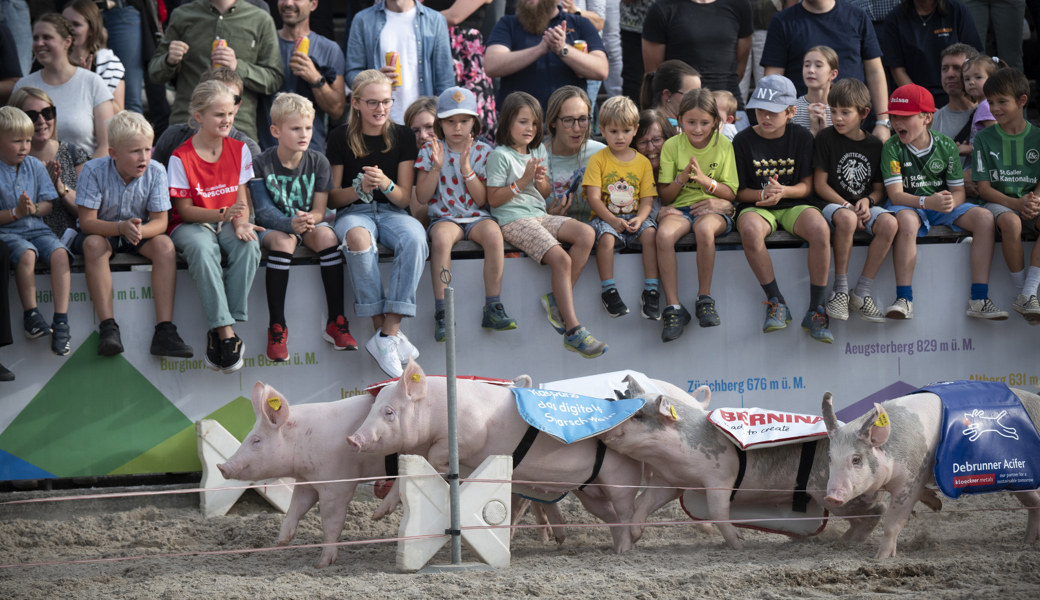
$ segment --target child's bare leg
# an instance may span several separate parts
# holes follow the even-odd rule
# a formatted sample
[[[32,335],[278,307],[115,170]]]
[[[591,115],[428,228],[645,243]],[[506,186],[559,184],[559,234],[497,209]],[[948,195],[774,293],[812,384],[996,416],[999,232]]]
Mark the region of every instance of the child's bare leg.
[[[480,222],[471,229],[469,237],[484,249],[484,262],[483,273],[486,296],[500,296],[501,292],[504,264],[504,242],[500,226],[493,220],[487,219]]]
[[[564,321],[565,330],[569,331],[580,324],[577,318],[573,303],[572,280],[571,276],[572,270],[572,257],[558,245],[554,245],[543,255],[542,262],[551,267],[551,284],[554,297]]]
[[[1011,273],[1017,273],[1024,270],[1024,252],[1021,239],[1022,229],[1022,220],[1015,212],[1005,212],[995,219],[996,225],[1001,230],[1002,250],[1005,261]]]
[[[914,210],[902,210],[895,213],[898,224],[898,230],[893,245],[893,264],[897,286],[911,286],[916,263],[917,253],[917,235],[922,223],[920,218]]]
[[[685,217],[670,215],[663,218],[658,224],[655,247],[657,256],[660,279],[664,293],[666,305],[680,305],[677,286],[677,261],[675,247],[676,242],[691,230],[690,223]],[[642,251],[646,252],[647,248],[645,244]]]
[[[558,240],[572,244],[569,251],[570,259],[570,272],[571,286],[575,285],[585,266],[595,241],[595,231],[588,225],[575,220],[570,220],[559,229]],[[555,294],[558,301],[559,295]]]
[[[856,230],[858,219],[856,213],[848,209],[837,209],[832,216],[832,221],[834,226],[833,239],[833,247],[835,271],[835,275],[847,275],[850,256],[853,243],[853,237]]]
[[[817,286],[826,286],[829,273],[831,251],[830,236],[830,230],[823,215],[818,210],[808,209],[802,212],[796,220],[793,233],[809,242],[808,264],[810,284]]]
[[[643,232],[638,238],[641,245],[642,261],[644,272],[645,279],[658,279],[658,265],[656,247],[656,240],[657,232],[656,228],[648,227]]]
[[[596,258],[599,277],[601,281],[613,279],[614,265],[614,250],[616,238],[608,233],[601,235],[596,246]]]
[[[738,228],[747,261],[760,285],[765,285],[774,281],[775,277],[771,260],[765,244],[765,239],[771,232],[771,225],[761,216],[753,212],[746,212],[738,218]]]
[[[393,313],[385,313],[382,317],[382,322],[381,324],[382,332],[388,336],[395,335],[399,332],[399,327],[403,317],[399,314]],[[375,322],[376,317],[373,317],[373,322]]]
[[[892,246],[898,230],[898,223],[896,217],[889,213],[879,215],[872,226],[873,238],[868,248],[867,258],[861,276],[871,279],[875,278],[884,260]]]
[[[971,232],[973,239],[971,246],[971,263],[972,283],[988,284],[995,239],[995,228],[993,214],[982,207],[974,207],[953,222],[956,225]]]
[[[51,281],[52,285],[54,306],[54,312],[63,314],[68,312],[71,283],[70,254],[61,247],[51,253],[50,260]]]
[[[83,249],[85,264],[85,274],[89,292],[99,321],[103,321],[113,318],[112,280],[109,262],[112,252],[112,248],[107,238],[97,235],[89,235],[84,242]],[[153,287],[155,287],[155,275],[153,266]]]
[[[716,254],[715,237],[723,232],[727,226],[724,218],[715,214],[706,214],[697,219],[693,228],[697,246],[698,295],[710,295],[711,285]]]
[[[146,242],[140,249],[140,254],[152,261],[152,284],[156,318],[156,323],[172,322],[176,284],[176,250],[172,241],[167,235],[159,235]]]
[[[15,270],[16,286],[18,290],[20,300],[24,310],[30,310],[37,307],[36,298],[35,272],[36,253],[32,250],[27,250],[22,256]]]
[[[451,270],[451,250],[455,243],[463,239],[463,229],[456,223],[449,221],[441,221],[432,228],[430,235],[431,240],[430,247],[430,267],[434,298],[438,300],[443,300],[446,286],[441,280],[440,276],[442,268]]]

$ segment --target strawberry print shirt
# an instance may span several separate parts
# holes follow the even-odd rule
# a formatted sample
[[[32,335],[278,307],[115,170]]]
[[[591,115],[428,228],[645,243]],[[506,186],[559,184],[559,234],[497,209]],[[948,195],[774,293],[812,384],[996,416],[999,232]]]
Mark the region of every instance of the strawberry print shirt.
[[[442,219],[450,219],[459,223],[467,223],[491,216],[486,205],[482,208],[476,204],[466,188],[464,178],[460,170],[460,153],[450,151],[447,143],[443,143],[445,159],[436,191],[428,204],[428,215],[431,221]],[[485,166],[492,149],[489,145],[475,140],[470,152],[470,164],[481,182],[486,183],[486,175]],[[432,145],[427,143],[420,151],[415,164],[416,169],[427,171],[432,170]]]
[[[195,206],[212,209],[232,206],[237,198],[239,186],[245,184],[253,177],[252,158],[249,150],[243,142],[228,137],[223,139],[222,153],[218,161],[214,163],[207,162],[199,156],[193,146],[190,138],[173,152],[169,162],[168,171],[169,188],[171,201],[177,198],[190,198]],[[167,234],[171,232],[183,222],[174,203]]]

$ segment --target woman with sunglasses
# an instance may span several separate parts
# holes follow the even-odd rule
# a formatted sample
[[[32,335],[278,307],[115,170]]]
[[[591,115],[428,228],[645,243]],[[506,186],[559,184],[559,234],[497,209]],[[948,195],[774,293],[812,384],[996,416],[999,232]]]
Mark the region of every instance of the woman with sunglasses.
[[[546,209],[549,214],[571,217],[586,223],[590,220],[590,208],[581,183],[589,158],[607,146],[591,139],[591,120],[592,106],[586,91],[574,86],[564,86],[555,91],[548,101],[545,121],[549,138],[547,142],[548,171],[552,185],[552,197],[548,199]]]
[[[48,226],[60,239],[68,229],[77,230],[76,185],[79,172],[90,157],[85,150],[74,144],[58,140],[56,118],[57,111],[47,93],[34,87],[23,87],[12,94],[10,105],[18,108],[27,114],[34,124],[34,131],[29,154],[45,164],[60,201],[53,203],[53,210],[42,218]]]
[[[416,291],[428,253],[425,230],[420,223],[406,212],[411,199],[415,161],[418,155],[415,135],[409,128],[392,122],[389,118],[393,102],[391,80],[378,70],[366,70],[355,76],[352,89],[348,124],[335,129],[329,137],[327,154],[332,170],[334,189],[329,192],[328,206],[338,211],[334,227],[346,259],[355,301],[354,309],[357,317],[371,317],[375,333],[365,347],[389,377],[400,377],[403,372],[401,362],[418,356],[418,352],[399,328],[403,317],[414,317],[416,313]],[[379,267],[377,241],[393,249],[394,257],[389,288],[385,293]]]
[[[15,91],[24,87],[34,87],[46,92],[63,119],[61,141],[74,143],[96,158],[108,156],[108,147],[106,123],[114,116],[113,96],[103,79],[95,73],[72,64],[69,57],[74,40],[71,23],[58,13],[48,13],[38,18],[33,29],[33,52],[42,69],[19,80],[15,86]]]

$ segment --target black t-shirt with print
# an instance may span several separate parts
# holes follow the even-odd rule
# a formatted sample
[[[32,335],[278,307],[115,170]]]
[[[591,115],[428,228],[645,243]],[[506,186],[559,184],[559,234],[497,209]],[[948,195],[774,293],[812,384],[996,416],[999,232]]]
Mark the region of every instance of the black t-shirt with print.
[[[865,139],[855,142],[831,127],[827,127],[819,132],[815,139],[813,168],[822,170],[828,174],[827,183],[844,200],[853,202],[871,194],[873,184],[882,182],[880,166],[883,142],[869,133],[865,133]],[[816,197],[814,203],[822,208],[829,203]]]
[[[813,136],[808,130],[798,125],[789,123],[781,137],[774,139],[763,138],[751,127],[740,132],[732,139],[740,185],[740,189],[762,190],[767,186],[771,176],[776,175],[779,184],[786,186],[796,185],[804,178],[812,175],[813,143]],[[784,198],[774,205],[766,208],[773,209],[788,208],[812,202],[812,194],[807,198]]]
[[[392,147],[389,152],[383,152],[386,146],[382,136],[363,136],[369,152],[365,157],[357,158],[351,150],[348,141],[348,125],[342,125],[332,132],[328,141],[326,155],[331,166],[343,165],[342,181],[333,181],[334,188],[349,188],[358,174],[362,172],[362,166],[378,167],[397,185],[399,163],[404,162],[414,163],[418,155],[418,151],[414,132],[409,128],[393,123],[390,132]],[[385,195],[377,189],[373,191],[374,202],[389,203]]]

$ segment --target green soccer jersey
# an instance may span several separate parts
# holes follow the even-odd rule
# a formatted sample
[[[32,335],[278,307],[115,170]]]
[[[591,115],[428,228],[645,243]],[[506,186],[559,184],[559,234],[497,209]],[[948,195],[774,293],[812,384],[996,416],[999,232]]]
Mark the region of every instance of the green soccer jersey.
[[[973,181],[989,181],[994,189],[1012,198],[1019,198],[1036,188],[1040,175],[1040,129],[1027,122],[1023,133],[1013,136],[1005,133],[998,123],[977,133],[973,146],[974,150]]]
[[[881,172],[885,186],[898,182],[902,183],[904,192],[917,196],[930,196],[945,189],[964,185],[958,146],[948,136],[932,131],[930,145],[921,151],[909,145],[901,143],[898,137],[894,135],[885,142],[882,152]]]

